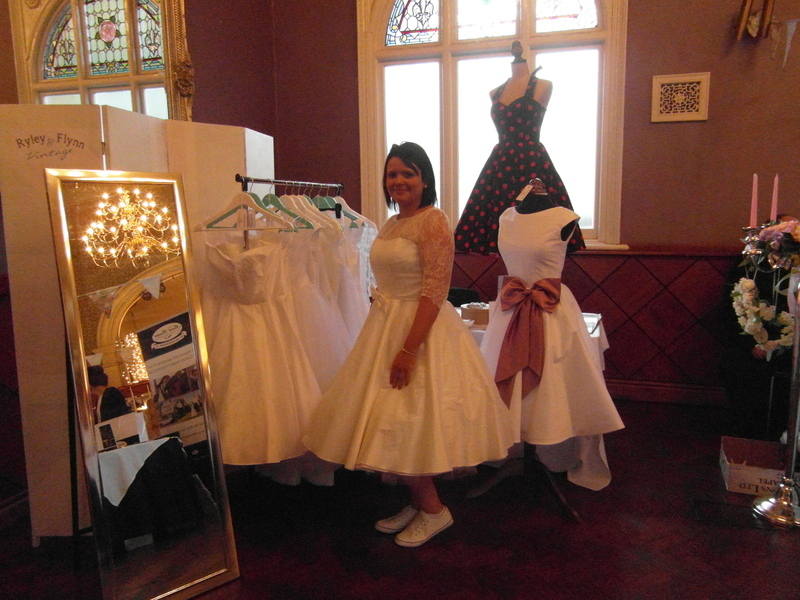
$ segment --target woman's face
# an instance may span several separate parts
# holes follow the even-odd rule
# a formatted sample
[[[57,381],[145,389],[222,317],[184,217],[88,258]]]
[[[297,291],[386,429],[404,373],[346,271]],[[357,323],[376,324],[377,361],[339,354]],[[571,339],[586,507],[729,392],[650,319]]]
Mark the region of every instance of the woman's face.
[[[406,165],[399,157],[391,157],[386,166],[385,185],[392,200],[402,209],[416,209],[421,205],[424,185],[421,175],[418,170]]]

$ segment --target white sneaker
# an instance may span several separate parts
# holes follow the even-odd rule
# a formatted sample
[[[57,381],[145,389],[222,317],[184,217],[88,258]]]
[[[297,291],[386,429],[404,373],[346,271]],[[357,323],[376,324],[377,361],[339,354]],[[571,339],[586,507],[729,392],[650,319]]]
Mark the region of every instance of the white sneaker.
[[[375,524],[375,529],[383,533],[396,533],[402,531],[412,521],[419,511],[410,505],[405,507],[398,513],[394,515],[378,521]]]
[[[395,536],[395,542],[399,545],[405,547],[416,547],[420,546],[437,534],[453,524],[453,519],[449,509],[445,506],[441,512],[437,514],[430,514],[420,510],[407,527]]]

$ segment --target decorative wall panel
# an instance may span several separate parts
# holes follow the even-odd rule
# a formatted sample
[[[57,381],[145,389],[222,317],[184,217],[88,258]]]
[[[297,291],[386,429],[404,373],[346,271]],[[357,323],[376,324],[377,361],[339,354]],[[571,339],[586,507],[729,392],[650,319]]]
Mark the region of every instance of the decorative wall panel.
[[[607,382],[614,397],[653,401],[704,404],[725,404],[725,396],[721,378],[720,362],[724,345],[731,335],[726,321],[732,272],[739,260],[739,256],[712,254],[680,254],[588,251],[569,256],[564,267],[564,283],[570,287],[584,311],[601,313],[610,345],[605,357]],[[457,253],[452,282],[453,286],[476,289],[485,302],[496,297],[498,276],[507,273],[500,257]]]

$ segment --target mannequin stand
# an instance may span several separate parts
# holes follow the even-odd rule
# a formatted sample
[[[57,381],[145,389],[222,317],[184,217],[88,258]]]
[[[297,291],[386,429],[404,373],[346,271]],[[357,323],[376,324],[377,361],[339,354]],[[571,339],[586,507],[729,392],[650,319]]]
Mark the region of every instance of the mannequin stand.
[[[565,516],[576,522],[582,522],[581,517],[569,504],[562,492],[558,483],[545,465],[537,459],[534,447],[528,444],[524,444],[524,457],[508,459],[492,476],[467,492],[466,498],[476,498],[484,494],[496,486],[505,479],[512,477],[523,476],[530,480],[534,477],[544,478],[548,490],[552,493]]]

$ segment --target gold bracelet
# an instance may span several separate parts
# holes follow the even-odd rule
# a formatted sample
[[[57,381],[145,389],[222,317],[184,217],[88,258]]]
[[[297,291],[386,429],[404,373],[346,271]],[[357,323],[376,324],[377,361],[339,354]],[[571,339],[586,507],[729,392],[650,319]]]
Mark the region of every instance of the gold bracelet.
[[[401,348],[401,352],[404,352],[409,355],[415,358],[417,357],[417,355],[409,351],[403,347]]]

